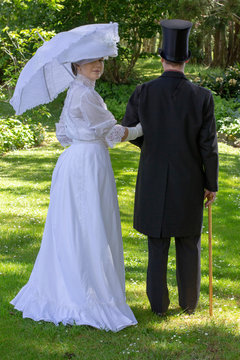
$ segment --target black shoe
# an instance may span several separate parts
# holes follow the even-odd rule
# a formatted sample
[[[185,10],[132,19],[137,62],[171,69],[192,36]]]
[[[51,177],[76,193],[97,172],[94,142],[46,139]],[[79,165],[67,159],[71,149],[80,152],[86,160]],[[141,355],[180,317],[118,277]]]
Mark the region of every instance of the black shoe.
[[[156,313],[156,312],[154,313],[160,317],[165,317],[166,316],[166,312],[160,313],[162,312]]]
[[[187,313],[189,315],[193,315],[195,313],[195,309],[186,309],[185,308],[184,313]]]

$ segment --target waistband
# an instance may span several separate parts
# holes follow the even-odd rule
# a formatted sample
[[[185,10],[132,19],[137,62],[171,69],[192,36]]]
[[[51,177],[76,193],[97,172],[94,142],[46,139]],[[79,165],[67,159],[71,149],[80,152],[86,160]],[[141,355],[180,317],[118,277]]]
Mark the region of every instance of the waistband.
[[[79,144],[87,144],[85,143],[90,144],[88,143],[96,144],[100,144],[105,145],[103,141],[100,139],[84,140],[82,140],[72,139],[72,145]]]

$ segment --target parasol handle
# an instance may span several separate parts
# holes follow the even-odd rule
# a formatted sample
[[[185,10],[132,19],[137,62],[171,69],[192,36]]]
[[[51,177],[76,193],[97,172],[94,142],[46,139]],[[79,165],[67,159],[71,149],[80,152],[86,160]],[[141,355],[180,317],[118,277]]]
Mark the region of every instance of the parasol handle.
[[[36,31],[36,32],[41,40],[45,43],[47,41],[45,40],[44,39],[38,31]]]

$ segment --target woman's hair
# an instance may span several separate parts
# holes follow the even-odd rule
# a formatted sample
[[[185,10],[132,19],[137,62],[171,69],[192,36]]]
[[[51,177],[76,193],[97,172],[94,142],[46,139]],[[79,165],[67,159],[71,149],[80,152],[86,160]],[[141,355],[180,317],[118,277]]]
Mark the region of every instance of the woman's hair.
[[[71,63],[71,68],[74,75],[77,76],[78,71],[77,70],[77,64],[75,63]]]
[[[83,59],[73,63],[71,63],[71,68],[74,75],[77,76],[78,71],[77,66],[79,65],[83,65],[89,63],[94,62],[98,60],[105,60],[106,58],[107,57],[103,57],[101,58],[97,58],[87,59]]]

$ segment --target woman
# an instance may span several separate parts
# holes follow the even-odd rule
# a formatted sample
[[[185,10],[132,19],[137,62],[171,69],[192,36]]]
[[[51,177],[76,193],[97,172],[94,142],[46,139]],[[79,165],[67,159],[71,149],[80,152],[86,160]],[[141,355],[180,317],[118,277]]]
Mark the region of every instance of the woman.
[[[101,77],[104,67],[104,59],[85,60],[71,65],[76,78],[70,85],[56,133],[58,139],[63,146],[72,145],[60,155],[53,173],[50,196],[50,203],[42,241],[41,247],[28,283],[21,290],[11,303],[19,310],[23,312],[23,317],[31,318],[36,321],[43,320],[55,323],[87,325],[106,330],[118,331],[127,326],[137,324],[136,320],[125,300],[125,284],[123,252],[120,220],[116,189],[114,178],[107,146],[112,147],[115,143],[128,139],[134,139],[142,134],[141,126],[129,129],[117,124],[115,118],[107,109],[102,99],[94,89],[95,81]]]

